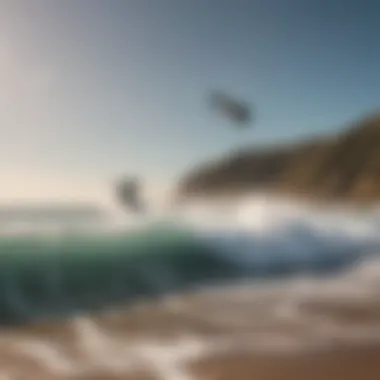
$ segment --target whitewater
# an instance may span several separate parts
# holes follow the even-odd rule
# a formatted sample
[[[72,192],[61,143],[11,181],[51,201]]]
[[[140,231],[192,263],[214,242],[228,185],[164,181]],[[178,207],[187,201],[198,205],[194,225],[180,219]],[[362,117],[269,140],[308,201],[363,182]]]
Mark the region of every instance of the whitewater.
[[[0,238],[0,318],[3,328],[0,338],[0,375],[7,379],[77,379],[96,374],[131,376],[147,372],[160,379],[177,380],[199,379],[185,367],[198,358],[232,351],[291,352],[326,348],[338,342],[366,342],[380,339],[380,209],[365,210],[311,205],[259,194],[225,202],[197,201],[177,209],[161,207],[150,215],[133,218],[112,214],[100,225],[77,228],[61,228],[57,226],[3,226]]]

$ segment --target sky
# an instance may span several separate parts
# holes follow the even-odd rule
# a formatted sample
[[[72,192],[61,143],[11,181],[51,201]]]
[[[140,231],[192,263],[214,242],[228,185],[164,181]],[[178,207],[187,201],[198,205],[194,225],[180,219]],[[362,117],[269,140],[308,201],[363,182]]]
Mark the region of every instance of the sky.
[[[156,189],[164,188],[196,164],[243,145],[272,143],[335,130],[366,113],[378,110],[380,101],[380,46],[378,42],[380,5],[377,1],[299,0],[0,0],[0,171],[1,179],[0,200],[49,198],[54,199],[100,198],[110,193],[113,180],[121,175],[137,173]],[[222,89],[254,105],[256,119],[251,129],[239,132],[207,107],[207,97],[213,89]]]

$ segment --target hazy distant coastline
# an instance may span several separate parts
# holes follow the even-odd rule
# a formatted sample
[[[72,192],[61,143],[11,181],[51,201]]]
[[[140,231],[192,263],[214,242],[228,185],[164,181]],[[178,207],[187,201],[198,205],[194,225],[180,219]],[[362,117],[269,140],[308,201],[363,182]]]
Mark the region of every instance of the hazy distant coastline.
[[[15,204],[4,204],[0,205],[0,223],[19,222],[29,222],[56,221],[66,221],[95,220],[99,220],[105,217],[105,211],[95,204],[83,203],[19,203]]]

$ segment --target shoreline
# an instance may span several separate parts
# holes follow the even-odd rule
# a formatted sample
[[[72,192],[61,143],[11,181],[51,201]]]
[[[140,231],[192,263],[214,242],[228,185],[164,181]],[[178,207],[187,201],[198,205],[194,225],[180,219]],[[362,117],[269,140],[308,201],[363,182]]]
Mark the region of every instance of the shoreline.
[[[260,292],[248,287],[221,289],[172,296],[161,300],[142,303],[130,308],[121,308],[99,314],[90,314],[53,321],[48,321],[2,330],[0,341],[0,375],[7,376],[9,380],[175,380],[179,379],[200,380],[250,380],[254,377],[263,380],[375,380],[380,372],[380,299],[369,294],[352,294],[346,286],[343,293],[337,288],[335,293],[330,293],[335,283],[323,288],[324,282],[305,294],[305,288],[267,287]]]

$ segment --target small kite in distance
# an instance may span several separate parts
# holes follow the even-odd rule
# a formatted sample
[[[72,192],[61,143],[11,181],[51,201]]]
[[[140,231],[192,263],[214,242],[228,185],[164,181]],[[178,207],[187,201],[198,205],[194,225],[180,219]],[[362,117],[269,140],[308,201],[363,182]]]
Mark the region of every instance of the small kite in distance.
[[[210,97],[210,103],[211,107],[226,117],[231,121],[240,126],[247,126],[252,120],[252,116],[250,108],[248,104],[240,100],[238,100],[227,94],[223,92],[218,91],[214,91]]]
[[[119,203],[125,208],[125,207],[132,211],[140,213],[144,210],[143,204],[140,198],[140,183],[137,178],[130,178],[128,179],[124,179],[118,182],[116,186],[116,197]]]

